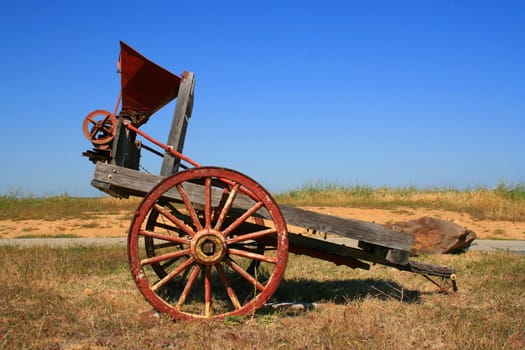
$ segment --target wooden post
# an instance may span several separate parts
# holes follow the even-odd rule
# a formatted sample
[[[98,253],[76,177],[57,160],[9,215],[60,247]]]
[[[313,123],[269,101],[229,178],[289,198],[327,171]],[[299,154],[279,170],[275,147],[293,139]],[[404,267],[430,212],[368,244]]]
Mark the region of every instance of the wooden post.
[[[117,133],[113,143],[112,156],[113,158],[111,163],[115,165],[137,170],[139,169],[140,155],[140,148],[135,144],[136,134],[133,132],[125,128],[120,117],[117,127]]]
[[[193,107],[194,89],[194,74],[191,72],[184,72],[182,76],[182,80],[180,85],[171,127],[170,132],[168,136],[168,140],[166,144],[174,148],[178,152],[182,153],[185,137],[188,122],[191,116]],[[164,177],[170,176],[178,171],[181,160],[168,153],[167,152],[164,156],[161,168],[160,175]]]

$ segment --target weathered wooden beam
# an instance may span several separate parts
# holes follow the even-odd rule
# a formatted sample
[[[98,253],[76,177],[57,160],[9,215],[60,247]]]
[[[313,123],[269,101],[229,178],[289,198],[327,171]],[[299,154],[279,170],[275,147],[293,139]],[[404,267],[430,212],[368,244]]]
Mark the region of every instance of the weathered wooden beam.
[[[280,207],[287,224],[318,231],[326,232],[388,248],[408,252],[412,249],[413,236],[399,232],[389,230],[378,224],[357,220],[332,216],[284,205]],[[94,178],[92,184],[97,188],[110,186],[122,193],[128,192],[134,195],[144,196],[158,183],[163,179],[159,176],[103,163],[97,163]],[[193,202],[204,204],[204,192],[201,185],[188,183],[185,188]],[[246,209],[253,205],[254,201],[245,195],[239,194],[235,201],[235,207]],[[180,200],[178,192],[174,190],[166,193],[165,197]],[[212,191],[212,200],[217,204],[221,197],[221,191]],[[256,212],[266,218],[270,216],[263,210]]]
[[[456,277],[456,271],[445,266],[437,266],[429,264],[418,262],[410,261],[407,265],[399,269],[425,275],[440,277],[449,279],[454,280]]]
[[[410,252],[412,248],[413,237],[410,235],[386,229],[381,225],[369,222],[323,214],[318,213],[286,205],[279,205],[280,208],[288,224],[318,231],[330,233],[349,238],[362,241],[389,248]]]
[[[191,72],[184,72],[183,75],[179,90],[172,122],[166,145],[167,144],[177,151],[182,153],[184,144],[187,125],[192,113],[194,94],[194,74]],[[178,171],[180,160],[167,152],[164,156],[161,168],[160,175],[164,177],[171,175]]]

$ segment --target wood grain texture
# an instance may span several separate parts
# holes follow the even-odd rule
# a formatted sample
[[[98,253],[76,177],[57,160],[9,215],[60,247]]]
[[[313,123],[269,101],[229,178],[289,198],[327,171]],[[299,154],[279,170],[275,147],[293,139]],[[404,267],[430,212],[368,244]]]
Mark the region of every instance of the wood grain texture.
[[[406,234],[386,229],[379,224],[322,214],[282,204],[280,208],[288,225],[293,225],[312,230],[330,233],[384,247],[403,251],[410,252],[412,247],[412,237]],[[96,187],[107,193],[109,188],[118,193],[128,193],[133,195],[144,196],[158,183],[162,180],[160,176],[103,163],[97,163],[95,173],[92,184]],[[202,186],[195,184],[188,184],[184,186],[192,201],[203,205],[203,193]],[[235,201],[235,206],[241,209],[246,209],[252,206],[254,201],[241,193]],[[170,199],[180,200],[180,196],[177,191],[170,191],[164,195]],[[218,189],[212,193],[213,202],[220,200],[221,193]],[[268,213],[259,210],[258,215],[268,218]]]
[[[188,123],[192,113],[194,93],[194,74],[191,72],[185,72],[180,85],[171,127],[166,144],[172,147],[178,152],[182,153]],[[161,176],[165,177],[173,174],[177,172],[180,164],[180,160],[167,152],[164,156],[160,172]]]

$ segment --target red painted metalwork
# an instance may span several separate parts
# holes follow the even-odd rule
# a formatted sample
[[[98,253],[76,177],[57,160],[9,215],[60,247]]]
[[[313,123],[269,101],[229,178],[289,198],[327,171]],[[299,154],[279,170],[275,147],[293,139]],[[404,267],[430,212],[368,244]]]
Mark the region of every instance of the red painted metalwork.
[[[421,274],[421,275],[433,284],[441,291],[446,294],[450,296],[454,295],[458,291],[456,281],[457,277],[455,274],[451,274],[450,279],[452,287],[452,291],[449,290],[438,283],[429,276],[425,274]]]
[[[138,134],[159,147],[165,151],[170,153],[175,156],[185,161],[195,167],[199,167],[201,165],[190,158],[185,156],[181,153],[177,151],[173,148],[161,142],[150,136],[146,133],[140,130],[129,122],[125,120],[123,123],[126,128]]]
[[[119,63],[121,74],[122,106],[122,113],[139,113],[148,117],[177,97],[181,80],[181,78],[165,69],[150,61],[128,45],[121,41],[120,43],[121,49]]]
[[[139,289],[147,301],[160,312],[166,313],[175,319],[202,318],[223,318],[229,315],[244,315],[255,312],[268,300],[277,288],[284,274],[288,256],[288,239],[286,223],[277,204],[265,189],[249,177],[232,170],[214,167],[201,167],[183,171],[165,179],[144,197],[133,219],[128,238],[128,256],[132,275]],[[243,223],[248,222],[254,207],[269,211],[271,229],[254,228],[255,232],[243,232]],[[231,206],[239,192],[249,192],[256,201],[252,208],[240,213]],[[274,236],[276,251],[257,252],[250,248],[254,238],[263,238],[270,235]],[[185,214],[181,215],[174,205],[164,199],[164,194],[169,191],[179,193]],[[197,182],[203,184],[201,195],[186,193],[185,184]],[[255,261],[265,265],[267,275],[260,275],[245,266]],[[200,205],[191,201],[195,196],[203,198]],[[143,237],[149,241],[145,247],[139,242]],[[220,193],[220,201],[213,196]]]
[[[83,122],[83,132],[87,139],[100,148],[100,145],[103,145],[107,144],[113,140],[116,134],[117,121],[114,114],[104,110],[96,110],[87,115]]]
[[[157,140],[146,133],[140,130],[136,127],[128,120],[124,120],[123,125],[128,129],[143,137],[147,140],[151,142],[165,151],[180,159],[185,161],[191,165],[195,167],[201,167],[201,165],[195,161],[188,157],[177,151],[172,147],[165,144]],[[240,191],[247,195],[253,199],[254,199],[252,193],[248,191],[241,187]],[[230,186],[234,184],[227,179],[220,179]]]

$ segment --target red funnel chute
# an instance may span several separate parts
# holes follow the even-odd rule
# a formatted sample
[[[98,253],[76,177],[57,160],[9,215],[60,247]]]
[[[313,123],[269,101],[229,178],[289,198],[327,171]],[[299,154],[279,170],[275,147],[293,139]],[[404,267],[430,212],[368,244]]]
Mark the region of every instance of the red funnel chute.
[[[147,118],[148,117],[177,97],[181,78],[152,62],[130,47],[121,41],[120,43],[121,51],[119,60],[121,75],[122,109],[122,113],[139,113]]]

